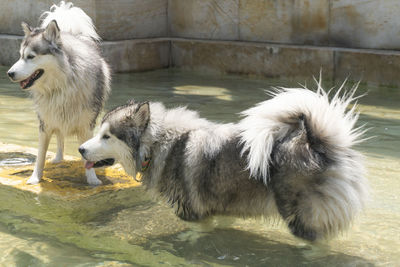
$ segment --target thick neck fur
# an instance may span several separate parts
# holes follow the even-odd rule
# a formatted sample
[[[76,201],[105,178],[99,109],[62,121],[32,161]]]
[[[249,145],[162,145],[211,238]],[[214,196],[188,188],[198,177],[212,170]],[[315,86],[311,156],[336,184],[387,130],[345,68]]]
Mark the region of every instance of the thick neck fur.
[[[150,178],[152,185],[148,185],[150,188],[154,186],[162,176],[165,165],[165,160],[171,151],[171,149],[177,142],[183,138],[188,138],[187,146],[191,146],[190,153],[185,154],[185,160],[192,162],[198,161],[201,156],[212,157],[219,152],[223,145],[238,134],[237,128],[232,124],[219,124],[211,122],[199,117],[198,113],[182,107],[167,110],[161,103],[151,103],[150,107],[151,115],[148,127],[141,138],[140,154],[142,158],[148,157],[152,157],[150,169],[146,171],[145,176]]]

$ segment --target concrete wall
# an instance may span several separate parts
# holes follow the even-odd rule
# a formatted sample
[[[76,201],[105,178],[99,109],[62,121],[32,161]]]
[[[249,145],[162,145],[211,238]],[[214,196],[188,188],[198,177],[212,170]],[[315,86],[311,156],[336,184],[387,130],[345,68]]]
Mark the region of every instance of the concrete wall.
[[[123,40],[139,38],[162,37],[167,37],[167,0],[117,0],[113,1],[107,0],[73,0],[74,5],[83,9],[92,19],[95,24],[100,35],[105,40]],[[58,3],[58,1],[46,0],[34,0],[29,1],[23,0],[2,0],[0,3],[0,34],[24,35],[21,29],[21,22],[24,21],[33,26],[39,25],[39,17],[43,12],[48,10],[53,3]]]
[[[395,0],[270,0],[169,0],[168,11],[170,26],[170,33],[172,37],[193,38],[219,40],[233,40],[280,43],[285,44],[297,44],[359,48],[392,49],[400,49],[400,1]]]
[[[90,0],[74,0],[75,5],[81,7],[94,21],[102,38],[109,41],[157,37],[173,37],[218,40],[232,40],[266,42],[289,44],[297,44],[359,48],[392,49],[400,49],[400,1],[396,0],[247,0]],[[50,0],[1,0],[0,5],[0,34],[22,35],[20,24],[24,20],[35,27],[38,23],[40,14],[51,6],[54,1]]]
[[[140,38],[163,37],[167,37],[168,22],[167,13],[167,0],[112,0],[95,0],[95,5],[96,15],[95,20],[96,26],[101,37],[105,40],[123,40]]]
[[[91,17],[104,41],[103,48],[105,56],[115,72],[126,71],[140,71],[171,66],[196,70],[208,70],[269,76],[306,76],[318,74],[321,68],[328,77],[341,79],[350,75],[354,78],[381,84],[400,85],[400,77],[397,70],[400,55],[396,50],[400,50],[400,1],[394,0],[222,0],[74,0],[74,4],[82,8]],[[0,5],[0,64],[11,65],[18,57],[18,48],[22,33],[20,24],[23,20],[36,27],[40,14],[51,6],[53,0],[1,0]]]
[[[39,16],[45,11],[49,10],[50,6],[56,1],[48,0],[0,0],[0,33],[3,34],[19,35],[23,35],[21,27],[21,22],[24,21],[33,26],[37,26],[39,23]],[[75,5],[81,7],[92,18],[94,18],[96,13],[95,6],[95,0],[74,0]]]

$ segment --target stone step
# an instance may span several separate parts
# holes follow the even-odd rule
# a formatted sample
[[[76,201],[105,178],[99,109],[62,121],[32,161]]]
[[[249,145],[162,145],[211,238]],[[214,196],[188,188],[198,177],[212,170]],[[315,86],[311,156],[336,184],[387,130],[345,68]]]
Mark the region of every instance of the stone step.
[[[108,63],[111,65],[113,72],[144,71],[156,69],[165,68],[169,66],[169,58],[170,40],[167,38],[152,38],[148,39],[138,39],[118,41],[107,41],[102,43],[103,53]],[[18,60],[19,56],[19,48],[22,40],[22,36],[4,34],[0,34],[0,65],[10,66]]]
[[[356,82],[360,81],[374,85],[387,86],[400,86],[400,51],[392,50],[361,49],[302,45],[278,44],[259,42],[227,41],[175,38],[150,38],[119,41],[106,41],[102,45],[105,58],[110,64],[114,72],[144,71],[162,68],[173,67],[197,71],[219,73],[230,73],[271,77],[293,78],[318,76],[322,69],[324,79],[342,81],[347,78]],[[18,58],[19,43],[21,42],[21,37],[12,35],[0,35],[0,65],[12,65]]]

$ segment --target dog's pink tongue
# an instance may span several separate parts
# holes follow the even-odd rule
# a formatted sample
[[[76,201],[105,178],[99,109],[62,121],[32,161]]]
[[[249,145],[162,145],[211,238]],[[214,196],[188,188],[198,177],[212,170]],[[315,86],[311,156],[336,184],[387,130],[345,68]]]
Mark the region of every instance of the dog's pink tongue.
[[[85,166],[86,169],[90,169],[93,168],[93,167],[95,163],[96,162],[86,161]]]

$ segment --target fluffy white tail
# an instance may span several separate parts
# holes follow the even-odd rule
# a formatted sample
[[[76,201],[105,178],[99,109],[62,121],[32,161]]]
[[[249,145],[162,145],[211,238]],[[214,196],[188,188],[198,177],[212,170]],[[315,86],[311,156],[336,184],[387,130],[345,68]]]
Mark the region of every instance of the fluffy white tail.
[[[340,150],[344,148],[349,148],[362,141],[360,137],[365,132],[354,127],[359,115],[355,111],[356,105],[347,111],[346,110],[349,104],[355,100],[354,95],[357,85],[347,94],[340,96],[341,86],[330,102],[328,95],[318,82],[318,89],[317,93],[305,88],[285,88],[281,87],[272,92],[273,98],[263,102],[241,113],[245,118],[240,121],[239,125],[241,133],[241,140],[244,145],[242,153],[247,155],[248,163],[248,167],[253,177],[262,177],[266,184],[269,176],[268,172],[270,161],[270,157],[274,143],[277,139],[285,135],[296,121],[300,115],[304,115],[307,119],[311,132],[315,134],[324,144],[329,146],[334,150]]]
[[[61,31],[65,32],[69,32],[74,35],[79,35],[90,38],[97,41],[101,39],[97,33],[93,24],[92,19],[80,8],[76,7],[75,8],[71,2],[67,2],[61,1],[58,6],[54,4],[49,11],[44,12],[41,16],[42,21],[41,24],[41,28],[45,28],[51,21],[55,20],[57,23]]]
[[[330,101],[328,95],[321,87],[319,82],[317,92],[313,92],[307,89],[297,88],[278,88],[273,94],[273,98],[243,112],[246,117],[239,123],[243,148],[242,152],[247,158],[247,166],[253,178],[262,180],[265,184],[273,189],[274,195],[279,212],[287,223],[293,234],[305,239],[312,240],[332,236],[347,228],[356,214],[362,209],[368,197],[368,184],[366,178],[361,154],[353,149],[353,145],[362,141],[361,136],[364,132],[358,128],[354,128],[359,114],[355,110],[356,105],[347,110],[348,105],[355,99],[354,94],[356,86],[348,93],[341,96],[337,92]]]

